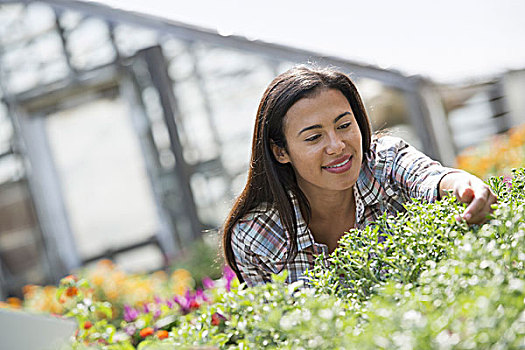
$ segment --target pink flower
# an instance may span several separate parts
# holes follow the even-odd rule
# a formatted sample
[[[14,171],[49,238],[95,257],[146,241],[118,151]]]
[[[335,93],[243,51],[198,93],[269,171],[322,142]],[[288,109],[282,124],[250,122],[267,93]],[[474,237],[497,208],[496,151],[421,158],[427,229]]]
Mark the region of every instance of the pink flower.
[[[206,302],[210,301],[209,300],[209,299],[206,295],[203,290],[199,289],[196,290],[195,296],[196,298]]]
[[[511,188],[512,186],[512,177],[508,175],[505,175],[503,178],[503,182],[506,184],[507,188]]]
[[[178,304],[181,310],[182,314],[186,314],[190,312],[190,302],[187,297],[177,295],[173,297],[174,302]]]
[[[135,320],[138,316],[138,311],[128,305],[124,305],[124,312],[123,317],[126,322],[131,322]]]
[[[215,283],[214,282],[211,278],[207,277],[206,277],[202,279],[202,282],[205,289],[210,289],[214,288]]]
[[[231,290],[231,283],[236,277],[236,276],[233,270],[227,265],[225,265],[223,273],[224,277],[226,280],[226,290],[229,291]]]
[[[135,325],[133,324],[132,324],[124,327],[124,329],[125,333],[129,335],[129,336],[133,336],[136,332],[137,330]]]
[[[186,314],[195,309],[199,308],[202,303],[209,300],[205,295],[202,290],[197,290],[196,293],[192,294],[189,289],[188,289],[184,297],[178,295],[174,296],[173,300],[179,305],[182,313]]]

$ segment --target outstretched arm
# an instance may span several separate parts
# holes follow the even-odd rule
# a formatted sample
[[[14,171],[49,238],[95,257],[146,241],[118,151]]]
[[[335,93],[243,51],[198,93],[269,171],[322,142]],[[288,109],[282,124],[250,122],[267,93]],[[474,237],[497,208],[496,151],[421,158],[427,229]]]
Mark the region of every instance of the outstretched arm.
[[[463,172],[453,172],[446,175],[442,178],[439,187],[440,196],[442,197],[448,194],[450,190],[457,198],[461,202],[468,205],[460,219],[464,219],[469,224],[479,224],[483,223],[487,220],[487,216],[492,210],[491,205],[497,202],[497,198],[490,188],[482,180],[471,174]]]

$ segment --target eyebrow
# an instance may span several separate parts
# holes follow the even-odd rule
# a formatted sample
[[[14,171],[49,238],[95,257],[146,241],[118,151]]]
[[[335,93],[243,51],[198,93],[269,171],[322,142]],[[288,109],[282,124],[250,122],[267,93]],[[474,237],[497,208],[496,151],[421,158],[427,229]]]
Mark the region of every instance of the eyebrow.
[[[298,136],[302,133],[309,130],[313,129],[322,128],[322,126],[318,124],[314,125],[312,125],[304,128],[297,134]],[[352,114],[348,111],[345,112],[339,115],[335,118],[333,122],[334,124],[342,118],[347,115],[351,115]]]

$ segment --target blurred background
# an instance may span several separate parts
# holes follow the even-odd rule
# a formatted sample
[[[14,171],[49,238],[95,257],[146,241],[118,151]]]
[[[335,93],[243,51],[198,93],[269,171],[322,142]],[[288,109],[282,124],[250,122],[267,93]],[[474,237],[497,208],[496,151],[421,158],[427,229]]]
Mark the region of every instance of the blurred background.
[[[525,81],[525,1],[370,1],[365,2],[343,1],[267,1],[249,5],[236,1],[84,1],[0,1],[0,299],[21,294],[25,284],[54,284],[66,274],[108,258],[129,274],[185,267],[194,276],[211,275],[220,269],[218,229],[245,182],[255,113],[264,89],[276,75],[299,63],[335,66],[351,75],[363,97],[375,131],[387,128],[445,165],[462,167],[481,176],[524,165]]]

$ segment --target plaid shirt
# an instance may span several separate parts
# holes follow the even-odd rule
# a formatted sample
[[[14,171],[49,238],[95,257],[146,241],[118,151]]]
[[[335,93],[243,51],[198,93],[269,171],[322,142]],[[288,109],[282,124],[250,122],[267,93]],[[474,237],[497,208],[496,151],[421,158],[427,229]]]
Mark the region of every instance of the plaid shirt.
[[[361,229],[378,219],[385,211],[392,215],[405,210],[403,204],[411,198],[419,198],[432,202],[439,198],[439,182],[443,176],[455,170],[442,166],[397,137],[385,136],[372,141],[370,152],[365,158],[356,184],[353,188],[356,202],[356,228]],[[271,275],[279,273],[283,268],[289,271],[287,279],[290,283],[304,278],[304,272],[313,267],[316,254],[324,253],[325,259],[328,255],[328,247],[324,244],[317,243],[303,218],[296,197],[292,197],[298,231],[297,236],[298,254],[291,262],[286,263],[289,241],[289,236],[284,229],[277,211],[270,203],[263,203],[248,213],[233,226],[232,233],[232,247],[237,265],[245,282],[250,286],[271,281]]]

